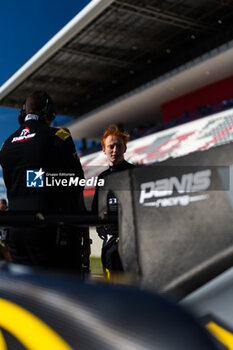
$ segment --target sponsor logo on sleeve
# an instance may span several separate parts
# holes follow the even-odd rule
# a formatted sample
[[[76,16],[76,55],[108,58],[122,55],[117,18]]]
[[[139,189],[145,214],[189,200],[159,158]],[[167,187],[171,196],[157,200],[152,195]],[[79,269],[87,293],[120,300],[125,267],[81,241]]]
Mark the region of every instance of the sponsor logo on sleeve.
[[[16,137],[13,138],[11,142],[13,143],[26,141],[31,139],[37,134],[35,133],[30,133],[30,129],[27,127],[25,127],[21,132],[20,136]]]

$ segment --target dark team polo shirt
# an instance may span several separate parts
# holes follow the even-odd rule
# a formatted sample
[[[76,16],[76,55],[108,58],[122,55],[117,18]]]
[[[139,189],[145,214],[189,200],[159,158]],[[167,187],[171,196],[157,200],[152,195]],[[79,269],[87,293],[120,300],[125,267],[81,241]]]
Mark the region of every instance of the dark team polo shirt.
[[[53,212],[70,212],[78,209],[79,196],[83,189],[78,186],[69,187],[55,186],[47,186],[35,188],[33,187],[27,187],[27,170],[40,170],[46,173],[52,174],[65,173],[71,173],[80,178],[84,178],[83,171],[79,160],[76,154],[74,143],[69,133],[62,129],[53,128],[38,120],[28,120],[14,133],[6,140],[1,149],[0,154],[0,163],[3,169],[3,175],[6,187],[10,210],[43,210]]]

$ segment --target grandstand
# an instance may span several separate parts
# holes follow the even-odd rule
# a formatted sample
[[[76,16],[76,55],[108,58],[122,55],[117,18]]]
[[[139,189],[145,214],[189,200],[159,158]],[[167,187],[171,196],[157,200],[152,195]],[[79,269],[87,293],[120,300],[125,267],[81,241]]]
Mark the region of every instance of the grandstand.
[[[128,143],[126,155],[126,159],[136,164],[149,164],[165,160],[169,158],[174,158],[186,155],[193,152],[205,150],[215,146],[225,144],[233,141],[233,135],[232,131],[233,127],[233,109],[224,111],[187,123],[171,128],[145,136],[139,138]],[[81,159],[84,166],[90,166],[105,165],[106,157],[101,151],[82,157]]]
[[[216,1],[216,7],[212,0],[204,1],[193,1],[121,0],[93,0],[5,83],[0,88],[0,105],[20,108],[26,95],[35,87],[45,89],[53,96],[57,106],[58,113],[76,117],[69,126],[74,139],[98,140],[104,128],[111,123],[121,123],[128,129],[136,128],[146,123],[156,124],[170,121],[185,113],[191,113],[203,105],[213,105],[232,98],[233,73],[232,60],[233,29],[232,31],[233,4],[229,1]]]

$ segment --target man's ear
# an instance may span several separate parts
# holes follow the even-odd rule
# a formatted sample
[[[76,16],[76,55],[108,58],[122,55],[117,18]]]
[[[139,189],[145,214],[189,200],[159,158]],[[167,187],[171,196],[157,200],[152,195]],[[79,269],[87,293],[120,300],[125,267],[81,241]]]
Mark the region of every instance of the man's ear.
[[[105,146],[102,146],[102,150],[104,154],[106,154],[105,150]]]

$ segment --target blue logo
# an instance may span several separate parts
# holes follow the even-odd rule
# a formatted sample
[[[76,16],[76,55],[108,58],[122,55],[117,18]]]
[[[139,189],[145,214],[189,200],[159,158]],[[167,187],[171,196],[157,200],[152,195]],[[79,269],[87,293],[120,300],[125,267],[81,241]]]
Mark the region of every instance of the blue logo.
[[[45,173],[40,167],[40,170],[27,170],[27,174],[26,185],[28,187],[32,187],[36,188],[40,187],[44,187],[44,173]]]

